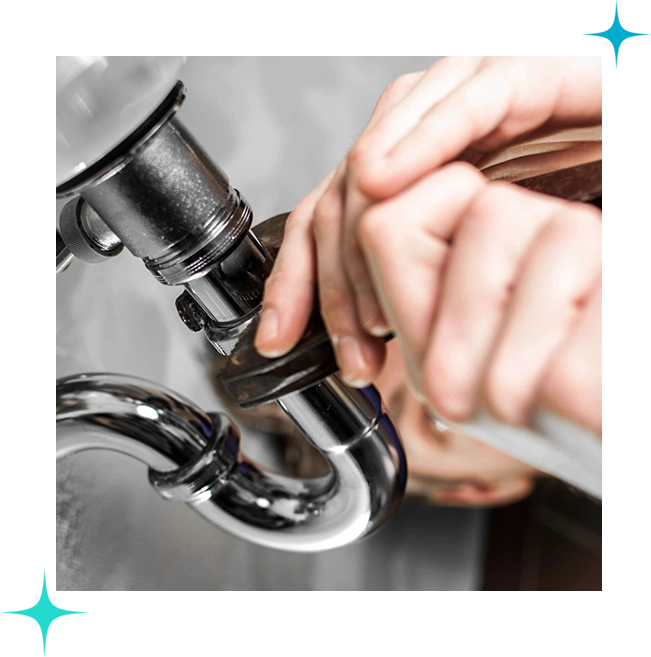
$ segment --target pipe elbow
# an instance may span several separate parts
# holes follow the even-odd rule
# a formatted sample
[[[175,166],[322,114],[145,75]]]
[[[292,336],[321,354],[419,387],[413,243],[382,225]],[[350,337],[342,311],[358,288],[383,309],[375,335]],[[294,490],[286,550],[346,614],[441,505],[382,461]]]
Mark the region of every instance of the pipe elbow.
[[[400,440],[383,408],[379,394],[372,387],[362,390],[348,389],[334,376],[309,389],[283,398],[281,405],[330,465],[329,474],[308,480],[286,477],[269,471],[247,458],[240,450],[239,431],[224,413],[206,413],[186,399],[158,385],[133,377],[105,374],[70,376],[57,382],[57,459],[88,449],[107,449],[130,455],[148,465],[150,482],[164,498],[184,502],[210,523],[242,539],[271,548],[300,552],[315,552],[339,547],[371,533],[382,525],[401,500],[406,482],[406,463]]]

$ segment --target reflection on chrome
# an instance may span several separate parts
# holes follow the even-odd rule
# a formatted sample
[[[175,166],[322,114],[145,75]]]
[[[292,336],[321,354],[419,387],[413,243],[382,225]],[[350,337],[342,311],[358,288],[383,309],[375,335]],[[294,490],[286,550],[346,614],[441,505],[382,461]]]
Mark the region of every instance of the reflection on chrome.
[[[205,413],[193,403],[159,385],[129,376],[106,374],[83,374],[60,379],[57,383],[57,459],[89,449],[108,449],[132,456],[148,466],[150,482],[164,498],[185,502],[210,523],[240,538],[272,548],[301,552],[312,552],[338,547],[370,533],[384,521],[401,499],[406,481],[406,468],[402,447],[373,387],[362,390],[349,389],[335,377],[330,377],[310,389],[284,397],[281,405],[329,462],[331,473],[314,479],[296,479],[273,473],[252,462],[239,451],[239,431],[223,413]]]
[[[193,331],[201,330],[220,353],[230,354],[261,308],[264,285],[273,265],[273,256],[251,230],[253,214],[246,200],[175,115],[185,97],[185,87],[175,76],[183,62],[178,58],[107,58],[108,64],[82,58],[57,58],[57,197],[76,196],[62,211],[61,235],[57,235],[57,272],[64,268],[73,255],[84,262],[102,262],[124,248],[142,261],[160,283],[184,288],[178,313]],[[131,455],[149,466],[152,485],[166,498],[185,501],[210,522],[235,535],[269,547],[299,551],[315,551],[337,547],[369,533],[382,523],[399,502],[405,488],[406,470],[403,450],[375,389],[350,390],[334,376],[306,378],[303,384],[284,372],[293,392],[277,398],[280,405],[330,464],[330,473],[321,478],[298,480],[267,472],[239,453],[239,433],[224,414],[206,414],[186,400],[154,384],[115,375],[80,375],[60,380],[57,385],[58,458],[86,449],[105,448]],[[81,88],[104,109],[106,97],[114,101],[107,121],[80,120],[72,100]],[[144,89],[138,90],[134,72],[142,68]],[[139,99],[141,112],[133,112],[133,97]],[[302,367],[309,374],[314,363],[309,362]]]

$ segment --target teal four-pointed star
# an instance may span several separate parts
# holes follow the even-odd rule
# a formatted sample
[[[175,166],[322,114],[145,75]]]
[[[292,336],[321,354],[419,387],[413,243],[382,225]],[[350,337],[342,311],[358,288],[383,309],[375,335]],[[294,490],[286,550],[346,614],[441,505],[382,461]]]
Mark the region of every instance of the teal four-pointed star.
[[[66,610],[57,607],[51,602],[48,595],[45,575],[44,573],[43,587],[40,599],[33,607],[24,610],[4,612],[5,613],[23,615],[33,618],[39,625],[42,633],[44,654],[45,652],[47,633],[50,626],[53,621],[60,617],[71,614],[86,613]]]
[[[601,24],[599,32],[576,32],[576,39],[601,39],[608,42],[608,70],[614,72],[624,72],[624,48],[630,48],[634,39],[651,39],[651,32],[633,32],[632,25],[624,23],[624,0],[608,0],[608,25]]]

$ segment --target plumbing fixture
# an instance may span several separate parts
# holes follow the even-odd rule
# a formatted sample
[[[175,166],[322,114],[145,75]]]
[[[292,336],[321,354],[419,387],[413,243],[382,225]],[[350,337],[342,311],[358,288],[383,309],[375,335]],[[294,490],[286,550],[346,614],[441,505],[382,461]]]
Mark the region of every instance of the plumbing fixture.
[[[302,552],[310,552],[336,548],[371,532],[383,522],[399,502],[404,484],[395,473],[404,469],[399,440],[374,389],[349,389],[335,375],[304,391],[285,396],[280,403],[308,439],[324,455],[331,469],[329,474],[311,479],[290,478],[269,472],[239,452],[239,431],[223,413],[205,413],[191,402],[161,386],[137,378],[111,374],[83,374],[60,379],[57,383],[57,459],[89,449],[107,449],[134,457],[148,466],[150,483],[166,499],[185,502],[206,520],[240,538],[273,548]]]
[[[373,386],[360,390],[348,388],[337,378],[335,358],[316,307],[306,335],[294,351],[282,359],[263,360],[251,346],[258,319],[264,285],[280,242],[286,214],[252,229],[252,210],[239,192],[232,187],[226,174],[211,160],[175,115],[186,95],[183,84],[178,82],[119,143],[97,137],[92,161],[77,162],[67,149],[65,163],[57,173],[57,197],[75,196],[64,208],[57,237],[57,273],[75,256],[87,262],[101,262],[125,249],[140,258],[159,283],[183,287],[176,309],[191,330],[202,330],[219,352],[230,357],[222,382],[239,404],[246,407],[275,400],[330,464],[331,474],[312,480],[295,480],[266,472],[238,452],[237,430],[223,414],[207,414],[180,397],[156,385],[117,375],[78,375],[57,382],[57,458],[88,448],[106,448],[130,454],[149,465],[151,482],[165,497],[183,500],[212,523],[240,537],[269,547],[298,551],[317,551],[342,545],[376,530],[398,504],[406,484],[406,464],[402,446]],[[102,71],[113,70],[109,58],[57,58],[63,60],[61,68],[69,76],[77,74],[76,92],[90,108],[94,99],[114,98],[102,84]],[[129,70],[153,75],[150,98],[159,98],[162,87],[160,69],[168,77],[177,70],[167,61],[157,70],[155,58],[126,58],[134,60]],[[65,89],[64,136],[75,135],[75,94]],[[105,84],[124,87],[119,76],[109,77]],[[92,69],[91,84],[79,82]]]

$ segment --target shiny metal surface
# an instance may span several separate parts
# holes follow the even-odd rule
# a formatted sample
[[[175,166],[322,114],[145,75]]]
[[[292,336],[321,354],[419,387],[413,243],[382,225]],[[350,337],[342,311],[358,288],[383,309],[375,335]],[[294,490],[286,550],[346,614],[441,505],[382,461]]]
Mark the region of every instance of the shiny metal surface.
[[[139,462],[105,450],[92,450],[61,461],[57,471],[57,588],[66,590],[357,589],[466,589],[476,587],[481,559],[482,513],[477,510],[437,508],[413,499],[403,503],[382,531],[363,542],[320,554],[290,554],[256,546],[215,530],[181,505],[165,503],[152,489]],[[191,58],[183,77],[192,92],[181,116],[208,152],[213,153],[246,193],[260,220],[292,207],[338,160],[362,128],[382,88],[401,73],[425,68],[432,60],[424,58]],[[158,287],[137,260],[124,257],[96,268],[73,263],[74,275],[57,278],[57,367],[59,376],[86,370],[119,370],[165,383],[208,408],[219,408],[205,368],[204,340],[192,337],[179,320],[173,302],[179,291]],[[243,438],[245,452],[270,467],[282,471],[272,438],[249,430]]]
[[[129,133],[136,129],[162,101],[177,81],[184,62],[185,57],[123,56],[56,56],[56,102],[57,186],[84,172],[113,148]]]
[[[115,172],[100,182],[80,189],[82,196],[120,239],[130,252],[141,259],[159,281],[169,285],[185,283],[204,274],[237,246],[251,225],[252,215],[248,204],[230,184],[228,177],[207,155],[177,118],[173,117],[130,159]]]
[[[59,220],[59,227],[60,235],[69,251],[81,261],[91,264],[102,263],[106,259],[120,254],[123,246],[120,240],[106,225],[93,209],[82,198],[77,198],[68,202],[61,212]]]
[[[259,309],[262,299],[263,283],[270,272],[273,262],[253,233],[249,230],[234,250],[203,276],[187,283],[186,288],[204,309],[216,322],[223,323],[242,318]]]
[[[112,257],[122,250],[122,244],[118,237],[108,227],[94,210],[88,203],[83,203],[80,213],[80,222],[85,233],[92,241],[95,246],[100,249],[106,255]]]
[[[81,189],[83,200],[67,205],[62,214],[61,232],[73,253],[78,253],[81,259],[94,261],[93,255],[101,257],[95,241],[88,238],[80,217],[85,200],[135,256],[139,256],[161,283],[184,284],[213,322],[240,320],[246,322],[260,307],[265,280],[271,270],[272,258],[249,230],[252,214],[219,166],[214,164],[175,116],[159,129],[157,133],[124,160],[117,171],[100,182]],[[321,383],[280,403],[314,446],[321,450],[331,466],[332,475],[326,488],[275,479],[260,472],[254,486],[240,473],[240,485],[222,473],[225,483],[212,492],[212,522],[241,537],[269,547],[308,552],[338,547],[368,533],[386,520],[404,494],[407,472],[403,448],[375,390],[365,395],[332,379]],[[267,505],[262,513],[248,502],[256,488]],[[232,345],[221,345],[212,334],[209,338],[221,353],[227,353]],[[252,466],[243,464],[243,472],[253,472]]]
[[[114,175],[81,191],[83,196],[133,254],[139,256],[162,283],[186,283],[187,289],[214,321],[240,319],[245,323],[260,306],[265,280],[271,269],[272,260],[252,233],[242,232],[252,220],[237,212],[244,206],[221,170],[211,162],[177,119],[172,119]],[[330,463],[332,474],[327,485],[279,479],[243,461],[231,472],[223,471],[210,494],[211,505],[204,501],[198,511],[211,522],[240,537],[273,548],[307,552],[336,548],[368,533],[388,517],[402,497],[406,483],[406,463],[401,442],[383,410],[377,391],[365,396],[332,379],[280,404],[294,412],[289,414]],[[80,220],[83,200],[65,206],[61,233],[73,252],[92,260],[80,247],[87,244],[89,253],[95,254],[94,241],[75,238],[86,234]],[[222,345],[211,335],[211,342],[224,354],[232,345]],[[377,397],[375,405],[368,403],[371,396]],[[267,505],[260,511],[262,500]]]
[[[93,374],[62,378],[57,384],[57,459],[90,449],[107,449],[133,457],[149,466],[149,479],[164,498],[186,502],[204,519],[238,537],[273,548],[301,552],[315,552],[339,547],[372,532],[385,520],[401,499],[406,479],[406,469],[398,437],[383,410],[376,390],[347,390],[334,376],[307,392],[287,397],[283,405],[326,459],[332,471],[328,475],[312,479],[292,479],[266,470],[239,452],[239,432],[224,414],[207,414],[187,400],[156,384],[121,375]]]
[[[337,376],[331,376],[316,385],[294,394],[282,397],[278,402],[311,444],[321,451],[337,476],[340,486],[347,489],[349,497],[358,506],[364,508],[364,517],[368,517],[368,525],[364,530],[364,535],[378,528],[390,516],[402,499],[407,479],[407,466],[402,445],[395,429],[385,411],[379,392],[372,386],[362,389],[349,388],[341,382]]]

